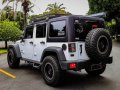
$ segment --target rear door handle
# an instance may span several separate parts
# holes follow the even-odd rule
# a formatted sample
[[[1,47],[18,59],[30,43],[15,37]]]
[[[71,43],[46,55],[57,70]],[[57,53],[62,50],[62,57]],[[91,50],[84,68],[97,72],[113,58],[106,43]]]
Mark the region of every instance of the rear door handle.
[[[43,41],[41,41],[40,44],[45,44],[45,42]]]
[[[33,44],[32,40],[31,42],[28,43]]]

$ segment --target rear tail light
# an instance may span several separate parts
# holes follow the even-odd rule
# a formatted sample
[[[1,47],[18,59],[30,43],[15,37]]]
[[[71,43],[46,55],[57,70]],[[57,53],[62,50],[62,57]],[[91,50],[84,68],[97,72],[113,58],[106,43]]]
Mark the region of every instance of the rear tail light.
[[[93,24],[92,27],[93,29],[99,27],[97,25]]]
[[[70,43],[68,44],[69,52],[75,52],[76,50],[76,48],[75,43]]]
[[[70,69],[76,69],[76,63],[70,63],[69,66]]]

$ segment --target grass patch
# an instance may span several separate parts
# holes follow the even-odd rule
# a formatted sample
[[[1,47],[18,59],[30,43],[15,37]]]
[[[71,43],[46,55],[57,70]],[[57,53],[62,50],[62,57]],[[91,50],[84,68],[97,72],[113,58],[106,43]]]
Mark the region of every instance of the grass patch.
[[[7,49],[0,49],[0,54],[2,54],[7,53]]]

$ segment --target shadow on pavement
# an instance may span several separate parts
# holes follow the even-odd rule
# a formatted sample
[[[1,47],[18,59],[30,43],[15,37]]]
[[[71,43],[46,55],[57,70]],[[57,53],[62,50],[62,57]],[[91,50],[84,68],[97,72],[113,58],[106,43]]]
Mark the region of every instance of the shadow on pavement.
[[[89,74],[83,73],[78,73],[72,72],[68,72],[65,79],[64,80],[63,84],[62,82],[62,87],[57,87],[63,89],[67,88],[68,90],[68,88],[71,89],[75,89],[80,88],[78,89],[82,88],[80,89],[84,88],[88,89],[90,87],[97,87],[101,86],[106,87],[104,86],[109,86],[110,82],[109,84],[110,80],[102,76],[97,76],[95,77],[87,75]]]
[[[111,86],[111,82],[112,84],[111,80],[107,79],[106,77],[100,76],[95,77],[91,76],[90,76],[86,73],[78,72],[70,71],[68,72],[67,72],[61,85],[53,88],[54,89],[76,89],[80,88],[78,89],[82,88],[80,89],[86,88],[86,89],[90,88],[94,88],[94,87],[98,88],[105,87],[103,88]],[[37,80],[38,79],[40,80],[42,79],[42,75],[39,69],[33,68],[32,65],[26,64],[22,64],[19,68],[18,70],[23,70],[27,72],[27,74],[30,74],[35,76]],[[44,81],[43,83],[45,84]]]

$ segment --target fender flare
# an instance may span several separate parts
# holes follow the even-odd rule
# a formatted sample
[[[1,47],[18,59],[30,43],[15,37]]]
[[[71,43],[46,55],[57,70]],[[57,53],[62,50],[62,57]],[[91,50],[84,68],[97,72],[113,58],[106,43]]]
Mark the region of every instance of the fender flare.
[[[53,52],[57,54],[57,57],[59,61],[66,61],[66,59],[63,51],[62,48],[58,47],[46,47],[48,48],[44,49],[41,59],[41,63],[43,60],[44,56],[46,52]]]
[[[20,51],[19,45],[13,44],[14,45],[9,45],[8,50],[12,48],[13,49],[15,53],[17,58],[21,58],[22,57]]]

